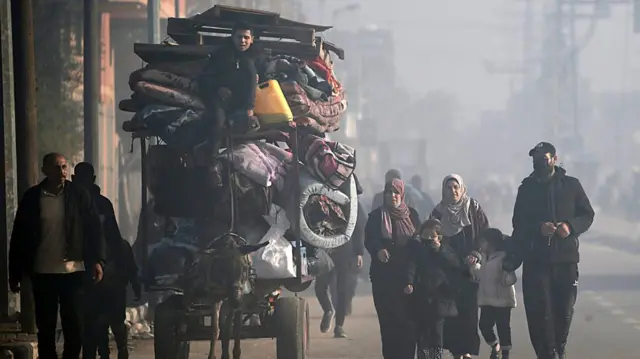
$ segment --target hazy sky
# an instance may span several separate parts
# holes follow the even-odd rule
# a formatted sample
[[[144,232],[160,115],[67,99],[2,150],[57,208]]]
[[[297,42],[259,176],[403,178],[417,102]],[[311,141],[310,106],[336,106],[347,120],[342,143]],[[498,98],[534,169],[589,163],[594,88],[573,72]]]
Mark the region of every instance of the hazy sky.
[[[355,28],[363,26],[374,25],[384,28],[393,28],[397,42],[396,47],[397,71],[401,84],[418,96],[430,90],[445,89],[456,93],[469,114],[488,109],[503,109],[514,76],[488,73],[483,63],[486,59],[498,65],[518,65],[521,59],[523,11],[522,1],[512,0],[396,0],[392,1],[372,0],[324,0],[327,9],[322,13],[318,10],[322,0],[309,1],[308,12],[311,21],[329,23],[341,28]],[[625,77],[627,89],[640,86],[640,66],[633,61],[640,57],[640,35],[631,32],[630,13],[626,6],[617,6],[610,19],[599,21],[595,36],[581,56],[581,74],[589,79],[593,90],[621,90]],[[542,6],[537,6],[535,13],[536,18],[536,42],[541,40]],[[342,13],[334,18],[332,10],[356,3],[360,5],[360,10]],[[586,32],[586,24],[579,27],[579,38]],[[625,35],[630,41],[625,55]],[[592,10],[587,7],[581,13],[588,13]],[[624,70],[626,57],[629,70]],[[539,5],[543,0],[535,1]]]

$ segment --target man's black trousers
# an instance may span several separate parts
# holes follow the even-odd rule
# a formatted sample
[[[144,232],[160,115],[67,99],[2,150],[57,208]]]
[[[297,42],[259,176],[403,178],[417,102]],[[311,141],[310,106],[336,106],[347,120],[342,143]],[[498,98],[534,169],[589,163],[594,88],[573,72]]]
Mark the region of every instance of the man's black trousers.
[[[316,278],[315,289],[316,296],[322,309],[325,313],[334,310],[336,315],[336,326],[343,326],[349,305],[352,298],[351,291],[353,278],[353,266],[350,260],[349,251],[341,249],[336,252],[332,253],[331,257],[335,265],[334,269],[327,273]],[[330,289],[333,281],[335,281],[335,295],[330,295]]]
[[[107,288],[95,287],[88,294],[88,298],[92,304],[85,317],[87,321],[86,326],[85,341],[83,351],[83,359],[91,359],[96,358],[96,348],[100,358],[104,359],[110,357],[109,340],[109,327],[113,331],[118,353],[118,359],[124,359],[128,358],[128,349],[127,342],[128,332],[125,325],[126,297],[126,287],[122,288]]]
[[[577,290],[579,273],[577,263],[552,264],[525,263],[523,269],[522,283],[523,287],[523,296],[530,337],[534,349],[539,359],[554,359],[556,353],[564,354],[574,310],[574,306],[577,298]]]
[[[83,298],[85,283],[85,271],[67,274],[34,274],[32,278],[37,330],[39,359],[59,359],[56,350],[56,329],[59,309],[64,339],[63,359],[78,359],[82,348],[82,318]]]

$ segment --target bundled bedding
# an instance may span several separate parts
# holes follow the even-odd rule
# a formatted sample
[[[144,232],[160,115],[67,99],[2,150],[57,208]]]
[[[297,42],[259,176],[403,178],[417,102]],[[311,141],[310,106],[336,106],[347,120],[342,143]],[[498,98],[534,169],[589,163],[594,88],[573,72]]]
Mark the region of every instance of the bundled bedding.
[[[355,150],[347,145],[325,139],[325,134],[339,130],[341,118],[347,109],[346,95],[343,87],[335,77],[329,53],[294,51],[298,56],[268,51],[254,60],[258,74],[254,112],[259,123],[258,127],[243,126],[239,112],[225,109],[229,134],[216,134],[212,123],[217,113],[211,110],[211,96],[224,96],[208,93],[209,81],[214,84],[225,76],[206,70],[216,52],[206,55],[188,45],[172,62],[169,55],[150,60],[146,66],[131,73],[129,78],[130,98],[120,101],[119,108],[134,115],[121,126],[135,137],[156,137],[162,141],[149,150],[150,172],[149,187],[156,202],[154,209],[160,216],[194,218],[205,212],[217,218],[230,216],[231,202],[237,205],[241,224],[254,223],[256,219],[267,214],[275,203],[283,208],[287,218],[300,218],[299,223],[290,223],[286,228],[260,227],[258,238],[273,237],[274,244],[258,254],[257,258],[280,268],[263,275],[272,276],[282,272],[292,276],[290,233],[298,229],[305,246],[318,250],[319,255],[309,264],[309,272],[318,273],[329,267],[322,258],[327,257],[323,250],[339,247],[349,241],[356,223],[358,201],[355,175]],[[174,272],[191,260],[188,254],[193,248],[190,240],[176,234],[170,243],[166,241],[155,249],[152,256],[159,267],[154,270],[159,277],[167,275],[166,284],[177,279],[164,271]],[[223,138],[220,152],[206,152],[207,146],[214,148],[212,138],[219,135]],[[175,44],[151,45],[164,47],[160,52],[175,53]],[[176,262],[176,268],[160,268],[167,259]],[[292,148],[298,148],[297,158],[293,155]],[[185,236],[197,237],[195,232]],[[275,113],[265,113],[277,108]]]

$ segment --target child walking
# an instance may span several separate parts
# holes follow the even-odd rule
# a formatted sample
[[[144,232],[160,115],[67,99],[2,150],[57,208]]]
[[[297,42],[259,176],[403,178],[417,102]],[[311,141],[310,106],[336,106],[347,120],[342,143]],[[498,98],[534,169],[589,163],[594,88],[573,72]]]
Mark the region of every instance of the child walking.
[[[100,359],[106,359],[110,358],[109,337],[109,327],[113,333],[116,344],[118,359],[128,359],[128,332],[125,325],[127,288],[130,283],[132,287],[135,301],[139,301],[141,296],[141,286],[137,277],[138,268],[136,264],[131,246],[127,240],[114,238],[109,243],[110,260],[107,264],[104,279],[93,291],[94,312],[98,320],[94,323],[88,324],[94,327],[93,339],[89,342],[89,349],[83,358],[95,358],[95,350],[96,346]]]
[[[514,285],[517,280],[515,273],[504,271],[502,265],[506,255],[505,248],[506,242],[509,238],[496,228],[490,228],[481,233],[480,240],[481,249],[485,257],[483,261],[470,267],[470,271],[473,277],[479,282],[478,301],[481,311],[479,326],[482,336],[492,349],[490,359],[508,359],[512,344],[510,322],[512,309],[516,307],[516,297]],[[497,329],[498,337],[494,334],[494,325]]]
[[[443,355],[443,326],[445,316],[456,316],[455,301],[455,296],[449,284],[448,275],[455,268],[459,268],[460,263],[455,253],[443,240],[441,223],[436,219],[429,219],[422,224],[417,236],[408,243],[409,260],[407,264],[405,294],[411,294],[411,317],[414,318],[417,336],[417,343],[418,359],[441,359]]]

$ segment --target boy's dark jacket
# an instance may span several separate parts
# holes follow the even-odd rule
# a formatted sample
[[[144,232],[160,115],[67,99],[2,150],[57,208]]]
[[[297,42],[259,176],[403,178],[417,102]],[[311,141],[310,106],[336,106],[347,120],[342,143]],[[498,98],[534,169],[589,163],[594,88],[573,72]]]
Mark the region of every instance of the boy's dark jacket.
[[[66,180],[64,188],[65,222],[66,235],[66,259],[70,261],[84,261],[87,269],[92,268],[97,263],[105,264],[105,243],[101,227],[100,218],[95,204],[89,192],[85,189]],[[21,281],[23,274],[31,274],[34,269],[35,256],[41,241],[40,204],[41,192],[43,188],[44,181],[27,190],[19,204],[11,236],[9,254],[9,266],[10,282],[16,283]]]
[[[405,280],[406,284],[411,284],[414,288],[413,296],[417,305],[422,306],[431,301],[439,304],[436,308],[445,308],[451,305],[455,302],[455,295],[456,287],[452,284],[450,279],[456,272],[460,270],[461,263],[457,255],[449,246],[444,239],[439,249],[435,249],[428,243],[417,238],[413,238],[408,244],[409,257],[407,263],[405,275]],[[436,313],[440,315],[444,315],[447,313]]]
[[[216,96],[217,89],[224,87],[229,89],[232,95],[230,110],[252,110],[254,106],[258,79],[257,78],[256,61],[260,60],[261,50],[256,44],[252,44],[246,51],[241,52],[236,49],[230,36],[227,42],[210,56],[210,60],[205,69],[206,76],[200,77],[200,91],[206,103],[208,99]]]
[[[595,214],[588,198],[579,180],[567,175],[563,168],[556,167],[554,176],[548,182],[541,182],[532,175],[524,179],[519,187],[514,209],[512,222],[514,230],[509,251],[511,255],[505,264],[505,269],[515,270],[523,261],[535,263],[579,263],[579,236],[590,228],[593,222]],[[541,225],[546,222],[556,223],[563,222],[568,224],[571,234],[566,238],[561,238],[556,235],[549,239],[543,236],[541,232]]]

